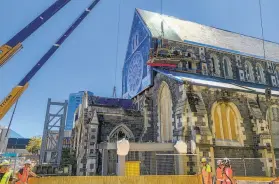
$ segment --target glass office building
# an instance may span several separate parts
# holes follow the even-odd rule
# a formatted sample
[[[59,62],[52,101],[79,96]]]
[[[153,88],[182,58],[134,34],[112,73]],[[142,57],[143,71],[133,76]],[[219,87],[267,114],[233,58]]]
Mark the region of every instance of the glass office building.
[[[84,91],[81,91],[77,93],[71,93],[69,96],[68,105],[67,116],[66,121],[65,130],[72,130],[72,129],[74,126],[74,115],[75,111],[79,105],[80,104],[82,103],[82,98],[84,94]],[[88,92],[89,95],[93,94],[92,92]]]

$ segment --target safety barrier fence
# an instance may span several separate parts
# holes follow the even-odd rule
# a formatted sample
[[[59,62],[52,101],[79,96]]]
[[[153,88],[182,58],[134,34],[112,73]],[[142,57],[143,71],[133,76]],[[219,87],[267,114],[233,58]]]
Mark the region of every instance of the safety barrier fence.
[[[192,175],[196,174],[198,169],[197,164],[198,164],[197,155],[191,154],[177,154],[165,152],[130,152],[126,158],[126,166],[125,170],[127,175],[131,176],[142,175]]]
[[[272,159],[264,158],[229,158],[231,163],[232,168],[235,176],[251,176],[266,177],[270,177],[272,174]],[[217,160],[223,159],[221,158],[215,158],[215,169],[216,167]],[[277,165],[279,164],[279,160],[276,160]]]
[[[127,175],[186,175],[184,174],[191,175],[201,172],[201,164],[199,158],[194,154],[176,154],[172,152],[130,152],[126,159],[126,163],[127,161],[126,167]],[[229,158],[234,172],[234,176],[249,176],[268,177],[272,177],[272,160],[267,158]],[[217,161],[224,158],[215,158],[214,163],[211,168],[217,168]],[[276,168],[276,174],[279,175],[279,169]],[[279,160],[276,160],[277,166],[279,166]],[[209,163],[212,164],[210,158],[208,158]]]
[[[172,152],[130,152],[126,159],[126,175],[193,175],[201,171],[201,166],[200,159],[194,154],[175,154]],[[272,160],[267,158],[230,158],[232,168],[235,176],[240,176],[263,177],[272,177]],[[217,161],[224,158],[215,158],[213,163],[212,168],[217,168]],[[279,169],[276,168],[276,175],[279,176]],[[276,160],[277,166],[279,166],[279,160]],[[209,163],[212,164],[210,158],[208,158]]]
[[[237,177],[237,176],[233,178],[236,180],[237,184],[278,184],[277,178],[267,177]]]
[[[192,184],[202,184],[202,179],[200,175],[191,176],[187,175],[183,175],[185,176],[102,176],[80,177],[76,176],[60,177],[52,177],[36,178],[32,178],[29,180],[29,184],[88,184],[92,183],[105,184],[185,184],[183,183]]]
[[[176,176],[172,175],[166,176],[157,176],[152,175],[148,176],[90,176],[92,177],[86,176],[73,176],[53,177],[33,178],[29,179],[29,184],[70,184],[68,183],[75,184],[87,184],[91,183],[106,184],[186,184],[184,183],[191,184],[202,184],[202,179],[201,175],[186,175]],[[234,178],[238,184],[278,184],[276,178],[266,177],[234,177]]]

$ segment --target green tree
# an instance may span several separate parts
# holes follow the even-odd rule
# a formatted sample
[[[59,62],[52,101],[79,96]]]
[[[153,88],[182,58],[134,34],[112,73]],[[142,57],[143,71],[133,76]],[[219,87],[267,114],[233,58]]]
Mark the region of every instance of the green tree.
[[[62,166],[66,166],[71,165],[72,167],[72,174],[75,175],[76,169],[76,164],[77,160],[76,162],[75,152],[69,148],[63,148],[61,157],[61,161],[60,165]]]
[[[29,142],[26,148],[27,151],[34,154],[34,153],[38,153],[38,151],[39,151],[41,147],[42,139],[41,137],[32,137]]]

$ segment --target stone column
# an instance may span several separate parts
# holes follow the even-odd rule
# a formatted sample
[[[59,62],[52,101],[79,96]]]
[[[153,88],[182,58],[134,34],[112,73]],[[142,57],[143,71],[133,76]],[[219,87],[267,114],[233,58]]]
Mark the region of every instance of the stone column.
[[[108,150],[104,149],[102,151],[102,176],[107,176],[108,170]]]
[[[174,147],[176,150],[178,154],[176,157],[175,162],[176,160],[176,173],[178,173],[180,175],[186,174],[188,173],[184,173],[185,168],[187,167],[186,163],[187,155],[186,157],[187,149],[187,145],[184,141],[180,140],[174,145]]]
[[[215,165],[214,149],[213,146],[210,146],[210,151],[211,165],[213,171],[212,171],[214,175],[216,174]]]
[[[120,176],[125,176],[125,156],[122,155],[118,155],[117,171],[117,175]]]
[[[123,139],[119,141],[117,141],[117,153],[118,157],[117,170],[117,175],[120,176],[124,176],[125,174],[125,157],[128,155],[130,147],[129,142],[129,141],[124,138],[125,139]]]

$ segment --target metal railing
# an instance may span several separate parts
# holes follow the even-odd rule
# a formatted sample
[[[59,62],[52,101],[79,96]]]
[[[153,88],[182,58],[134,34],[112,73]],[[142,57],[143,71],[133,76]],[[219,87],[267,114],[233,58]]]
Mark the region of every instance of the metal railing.
[[[126,158],[126,162],[134,161],[132,166],[125,169],[138,169],[140,170],[133,173],[140,173],[140,175],[193,175],[201,172],[201,167],[199,158],[194,154],[176,154],[172,151],[166,152],[152,152],[141,151],[137,152],[130,152]],[[234,172],[234,176],[265,177],[272,177],[272,160],[267,158],[229,158],[231,162],[231,166]],[[214,165],[210,165],[216,169],[217,167],[216,161],[224,158],[214,158]],[[209,164],[212,164],[211,160],[212,159],[208,158]],[[279,172],[279,169],[276,169],[278,176]],[[277,160],[277,164],[279,167],[279,160]],[[138,166],[135,165],[138,164]]]
[[[229,158],[230,160],[231,166],[233,170],[234,174],[234,176],[256,176],[260,177],[267,176],[271,176],[272,171],[271,166],[272,168],[272,160],[271,160],[267,158]],[[216,164],[217,160],[220,160],[224,158],[215,158],[215,169],[217,165]]]
[[[126,158],[126,162],[133,162],[134,165],[127,167],[126,166],[126,170],[129,170],[129,173],[140,173],[140,175],[193,175],[197,173],[198,169],[197,164],[198,164],[197,155],[189,154],[175,154],[172,152],[152,152],[148,151],[138,152],[132,152],[134,151],[130,152]],[[131,169],[139,169],[139,171],[136,171]],[[139,164],[139,166],[135,165]]]

